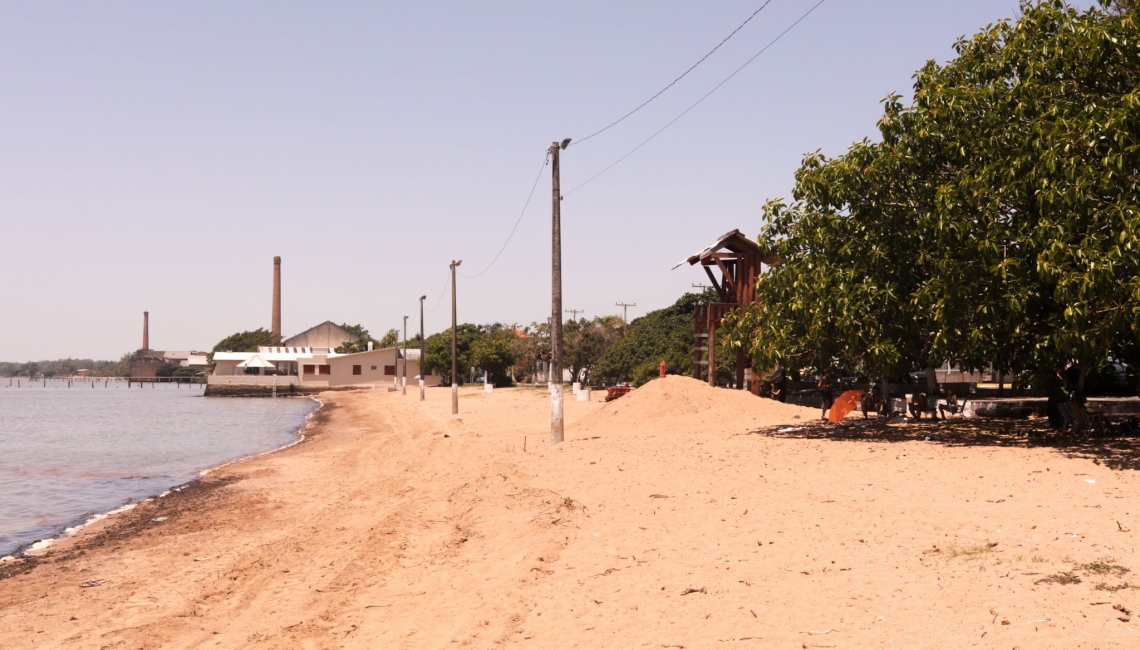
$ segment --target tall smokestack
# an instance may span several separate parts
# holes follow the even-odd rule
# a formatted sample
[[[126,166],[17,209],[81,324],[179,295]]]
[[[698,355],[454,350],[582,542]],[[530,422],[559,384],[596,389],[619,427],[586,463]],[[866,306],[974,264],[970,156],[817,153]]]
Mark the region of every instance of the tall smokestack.
[[[279,339],[281,335],[281,257],[276,255],[273,259],[274,265],[273,286],[271,332]]]
[[[149,350],[149,312],[144,310],[143,334],[142,349],[145,350]]]

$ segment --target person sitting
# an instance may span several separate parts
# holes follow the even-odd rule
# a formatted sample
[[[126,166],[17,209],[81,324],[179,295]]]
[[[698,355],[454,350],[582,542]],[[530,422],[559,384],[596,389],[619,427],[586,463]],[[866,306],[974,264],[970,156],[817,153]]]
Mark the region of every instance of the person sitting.
[[[868,418],[868,412],[874,412],[881,416],[884,410],[884,402],[882,392],[878,384],[874,384],[870,388],[863,396],[861,400],[861,407],[864,418]]]
[[[961,412],[961,408],[957,399],[953,392],[949,390],[946,391],[945,403],[939,405],[939,411],[944,419],[946,418],[946,413],[957,414]]]
[[[916,420],[922,420],[922,413],[928,410],[928,402],[926,394],[922,392],[917,392],[912,394],[909,406],[912,417]]]

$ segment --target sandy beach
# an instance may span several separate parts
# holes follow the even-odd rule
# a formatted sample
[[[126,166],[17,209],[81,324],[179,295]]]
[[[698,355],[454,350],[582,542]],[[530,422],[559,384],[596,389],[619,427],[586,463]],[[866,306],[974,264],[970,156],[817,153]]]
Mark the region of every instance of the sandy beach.
[[[105,520],[30,560],[0,564],[0,645],[4,648],[841,648],[1134,648],[1140,646],[1140,559],[1135,548],[1140,521],[1140,454],[1131,442],[1063,447],[1027,445],[1024,424],[951,423],[912,425],[819,425],[819,413],[669,376],[612,403],[567,401],[567,442],[550,448],[548,397],[543,389],[461,390],[461,415],[452,417],[447,389],[428,390],[428,401],[382,390],[327,393],[301,445],[219,469],[182,491]]]

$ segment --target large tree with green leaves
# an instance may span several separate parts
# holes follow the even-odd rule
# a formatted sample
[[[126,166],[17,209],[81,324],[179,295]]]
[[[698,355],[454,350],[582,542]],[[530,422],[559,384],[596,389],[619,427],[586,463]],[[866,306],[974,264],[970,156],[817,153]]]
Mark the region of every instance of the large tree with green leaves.
[[[732,320],[737,345],[748,345],[761,366],[779,360],[819,367],[836,361],[886,375],[951,359],[973,369],[991,363],[1041,378],[1073,359],[1090,368],[1113,356],[1134,355],[1140,330],[1140,69],[1140,26],[1132,12],[1078,11],[1057,0],[1024,4],[1018,20],[1001,22],[955,45],[959,56],[942,66],[930,61],[917,75],[910,107],[891,96],[879,125],[881,142],[861,142],[836,159],[810,154],[797,174],[792,203],[770,202],[760,243],[776,251],[785,262],[759,280],[759,305]]]
[[[626,327],[623,335],[605,350],[593,366],[592,375],[596,381],[607,384],[629,382],[639,386],[657,376],[660,361],[665,360],[669,374],[692,375],[694,334],[693,327],[696,304],[710,299],[710,294],[686,293],[672,306],[650,312],[644,316],[634,320]]]
[[[517,338],[514,329],[501,327],[485,327],[483,334],[471,342],[469,362],[471,366],[481,369],[487,373],[487,382],[500,386],[508,386],[513,382],[508,371],[516,362],[514,342]]]
[[[451,328],[442,332],[428,336],[425,341],[425,357],[422,364],[424,369],[441,376],[444,384],[451,384]],[[482,332],[478,326],[468,323],[457,326],[457,365],[460,384],[466,379],[468,372],[472,366],[470,362],[470,350],[473,342],[481,336]]]
[[[571,319],[565,322],[563,332],[564,364],[571,372],[572,377],[585,384],[589,383],[594,365],[609,348],[620,339],[626,329],[619,316],[601,316],[590,320],[584,319]]]

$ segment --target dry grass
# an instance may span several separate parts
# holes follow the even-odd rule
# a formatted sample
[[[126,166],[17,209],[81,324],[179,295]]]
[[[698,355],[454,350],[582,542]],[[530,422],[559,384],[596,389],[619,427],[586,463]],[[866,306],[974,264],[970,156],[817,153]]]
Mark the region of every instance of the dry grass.
[[[940,555],[948,560],[960,557],[966,557],[967,559],[987,556],[993,552],[994,548],[986,544],[981,545],[961,546],[951,546],[943,548],[936,546],[925,553]]]
[[[1078,565],[1075,569],[1089,574],[1100,575],[1111,575],[1115,577],[1120,577],[1130,572],[1130,569],[1117,564],[1112,564],[1113,560],[1110,558],[1104,561],[1100,561]]]
[[[1035,584],[1051,584],[1068,585],[1081,583],[1080,577],[1071,572],[1064,572],[1062,573],[1056,573],[1035,581]]]

